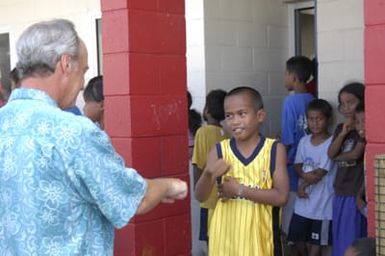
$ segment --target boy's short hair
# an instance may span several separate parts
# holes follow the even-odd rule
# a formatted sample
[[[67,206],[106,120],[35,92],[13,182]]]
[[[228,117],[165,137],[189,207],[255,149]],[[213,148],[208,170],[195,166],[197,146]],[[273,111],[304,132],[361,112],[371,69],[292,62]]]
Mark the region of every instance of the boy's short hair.
[[[215,120],[220,121],[224,120],[225,119],[224,106],[224,100],[226,95],[226,91],[220,89],[216,89],[211,91],[207,94],[206,99],[205,107],[207,111]]]
[[[104,100],[103,89],[103,77],[101,76],[97,76],[90,79],[90,80],[84,90],[83,95],[84,101],[91,101],[100,102]]]
[[[233,89],[227,93],[226,97],[242,94],[247,94],[249,95],[256,110],[264,109],[263,108],[263,103],[261,94],[255,89],[251,87],[244,86],[240,86]]]
[[[293,57],[292,57],[286,61],[286,69],[288,73],[293,74],[294,74],[301,83],[306,83],[309,79],[311,75],[313,67],[312,61],[308,58],[304,56],[295,56]]]
[[[332,113],[333,113],[332,107],[329,102],[323,99],[314,99],[308,104],[306,113],[308,114],[309,111],[318,111],[322,113],[327,119],[330,119],[332,117]]]

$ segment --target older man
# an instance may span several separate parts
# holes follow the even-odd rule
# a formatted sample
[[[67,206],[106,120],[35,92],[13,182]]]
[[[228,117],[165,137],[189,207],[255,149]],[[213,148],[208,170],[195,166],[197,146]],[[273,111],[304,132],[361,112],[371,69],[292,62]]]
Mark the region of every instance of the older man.
[[[72,106],[84,83],[84,73],[88,70],[87,51],[85,45],[76,32],[72,23],[66,20],[53,20],[32,25],[22,34],[17,43],[18,62],[17,66],[21,79],[21,88],[14,90],[7,105],[0,110],[0,255],[112,255],[113,247],[114,227],[124,227],[133,215],[147,212],[162,201],[168,202],[185,198],[187,191],[186,183],[177,179],[159,179],[147,180],[140,176],[135,170],[125,167],[122,159],[114,150],[107,135],[85,117],[77,116],[60,110]]]

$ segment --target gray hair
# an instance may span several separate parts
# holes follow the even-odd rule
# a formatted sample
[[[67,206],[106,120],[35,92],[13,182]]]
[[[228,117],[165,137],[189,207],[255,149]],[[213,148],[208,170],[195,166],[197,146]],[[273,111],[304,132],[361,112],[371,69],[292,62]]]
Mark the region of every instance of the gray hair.
[[[21,79],[36,76],[48,76],[54,72],[57,64],[63,54],[67,54],[76,59],[78,58],[80,41],[74,25],[72,22],[64,19],[57,19],[49,21],[36,23],[27,28],[22,34],[16,43],[16,47],[18,58],[18,62],[16,65]]]

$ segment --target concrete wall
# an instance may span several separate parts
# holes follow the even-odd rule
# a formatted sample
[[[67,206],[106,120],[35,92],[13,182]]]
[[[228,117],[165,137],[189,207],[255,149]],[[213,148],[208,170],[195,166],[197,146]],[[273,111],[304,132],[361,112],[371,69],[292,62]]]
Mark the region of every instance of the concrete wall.
[[[204,30],[204,7],[203,0],[185,0],[186,24],[186,36],[187,50],[186,54],[187,60],[187,78],[188,88],[193,98],[193,103],[192,107],[202,112],[205,102],[206,83],[205,60],[205,53]]]
[[[206,76],[206,92],[218,88],[228,90],[240,85],[251,86],[259,90],[263,97],[268,114],[268,119],[264,125],[263,132],[268,135],[279,132],[282,99],[288,94],[283,85],[284,64],[288,56],[288,12],[287,5],[278,0],[212,0],[204,2],[205,36]]]
[[[0,0],[0,33],[10,33],[10,39],[11,69],[17,61],[15,46],[17,39],[26,27],[35,22],[57,18],[65,18],[73,21],[80,36],[84,41],[88,49],[88,59],[90,68],[86,75],[86,81],[97,74],[97,59],[96,30],[95,19],[101,17],[100,6],[100,0],[50,0],[35,0],[31,1],[19,0]],[[82,97],[79,97],[78,102],[82,106]]]
[[[336,104],[338,91],[346,83],[354,80],[363,82],[364,78],[364,37],[363,0],[317,0],[318,51],[319,71],[319,85],[320,97],[324,98]]]

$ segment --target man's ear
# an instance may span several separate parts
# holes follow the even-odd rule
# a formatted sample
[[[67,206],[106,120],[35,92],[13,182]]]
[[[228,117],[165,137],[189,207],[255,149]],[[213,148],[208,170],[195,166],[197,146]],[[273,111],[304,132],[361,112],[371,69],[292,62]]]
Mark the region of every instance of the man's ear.
[[[73,61],[72,63],[72,58],[71,56],[67,54],[63,54],[60,58],[59,62],[61,71],[65,74],[69,74],[72,69]]]
[[[101,103],[100,107],[102,111],[103,110],[104,112],[104,100],[103,100],[99,103]]]

